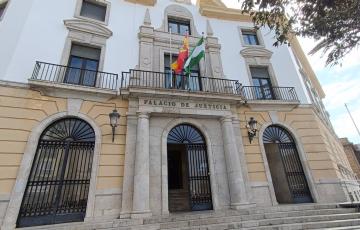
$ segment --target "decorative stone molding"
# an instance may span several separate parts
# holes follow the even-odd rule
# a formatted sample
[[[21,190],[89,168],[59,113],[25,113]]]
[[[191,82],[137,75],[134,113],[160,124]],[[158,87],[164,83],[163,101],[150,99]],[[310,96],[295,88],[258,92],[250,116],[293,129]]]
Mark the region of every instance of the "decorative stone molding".
[[[178,3],[183,4],[191,5],[191,3],[192,5],[191,0],[173,0],[173,1]]]
[[[273,86],[277,86],[278,85],[275,73],[271,63],[271,59],[273,52],[270,51],[260,46],[250,46],[240,51],[240,54],[244,57],[248,74],[250,84],[251,82],[252,84],[252,78],[251,74],[250,67],[267,67],[270,76],[271,82]]]
[[[102,49],[101,50],[99,65],[98,71],[102,71],[103,70],[107,39],[113,35],[112,31],[105,27],[97,23],[91,22],[87,20],[73,19],[64,20],[64,24],[69,31],[68,36],[66,40],[63,52],[60,62],[61,65],[67,65],[71,50],[72,43],[78,43]]]
[[[191,36],[194,36],[199,37],[200,35],[197,30],[194,23],[194,19],[192,14],[189,10],[182,6],[173,4],[166,7],[165,10],[163,23],[160,28],[157,29],[157,30],[166,32],[170,32],[168,30],[168,18],[170,17],[188,20],[190,21],[190,26]]]
[[[273,53],[273,52],[270,51],[264,48],[262,48],[254,46],[255,47],[248,47],[240,51],[240,54],[245,58],[249,58],[258,57],[263,58],[270,59]]]
[[[87,33],[100,36],[106,38],[108,38],[112,36],[113,35],[112,31],[105,27],[99,24],[98,24],[84,20],[71,19],[67,20],[64,20],[64,24],[70,32],[71,31]]]
[[[207,68],[206,72],[209,76],[207,77],[224,78],[223,68],[221,58],[221,54],[220,52],[221,46],[218,41],[218,38],[214,37],[206,37],[206,45],[207,53],[206,55],[210,58],[207,58],[206,62],[207,62],[206,66]]]
[[[207,36],[208,36],[212,37],[213,35],[213,29],[212,28],[209,20],[206,20],[206,30]]]
[[[149,10],[147,7],[145,14],[143,24],[146,26],[150,26],[151,24],[151,20]]]

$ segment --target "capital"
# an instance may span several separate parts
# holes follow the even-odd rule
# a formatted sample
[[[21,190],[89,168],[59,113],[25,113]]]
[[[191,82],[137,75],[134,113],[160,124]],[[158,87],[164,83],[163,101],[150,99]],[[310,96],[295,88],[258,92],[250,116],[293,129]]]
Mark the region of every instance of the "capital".
[[[221,123],[232,122],[232,117],[230,116],[225,116],[221,118],[220,117],[220,121]]]
[[[150,113],[148,112],[137,112],[138,118],[147,119],[149,119],[150,115]]]

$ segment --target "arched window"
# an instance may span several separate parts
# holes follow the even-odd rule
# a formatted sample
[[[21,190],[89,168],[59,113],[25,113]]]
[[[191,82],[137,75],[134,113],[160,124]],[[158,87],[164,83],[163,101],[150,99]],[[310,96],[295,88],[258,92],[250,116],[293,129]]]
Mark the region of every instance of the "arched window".
[[[205,141],[203,136],[200,131],[196,128],[190,125],[186,124],[182,124],[175,127],[171,130],[168,136],[168,144],[205,144]]]
[[[83,120],[75,118],[65,118],[55,122],[45,129],[40,138],[37,148],[18,217],[17,226],[21,227],[41,225],[60,223],[76,221],[83,221],[85,216],[90,180],[95,141],[95,133],[91,126]]]

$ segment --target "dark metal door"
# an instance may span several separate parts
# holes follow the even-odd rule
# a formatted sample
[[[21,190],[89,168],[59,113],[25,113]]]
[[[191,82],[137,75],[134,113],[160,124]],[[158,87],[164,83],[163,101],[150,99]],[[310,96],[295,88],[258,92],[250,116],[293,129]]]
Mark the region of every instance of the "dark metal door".
[[[21,227],[79,221],[83,221],[85,215],[89,188],[94,147],[94,142],[58,141],[40,140],[25,192],[20,210],[17,226]]]
[[[204,144],[186,144],[187,151],[188,165],[189,192],[190,196],[190,206],[193,211],[202,210],[208,210],[212,209],[212,202],[209,169],[207,156],[206,145]]]
[[[288,181],[290,191],[292,195],[294,203],[304,203],[313,202],[304,171],[296,148],[295,143],[278,143],[282,161],[284,166],[286,177]]]

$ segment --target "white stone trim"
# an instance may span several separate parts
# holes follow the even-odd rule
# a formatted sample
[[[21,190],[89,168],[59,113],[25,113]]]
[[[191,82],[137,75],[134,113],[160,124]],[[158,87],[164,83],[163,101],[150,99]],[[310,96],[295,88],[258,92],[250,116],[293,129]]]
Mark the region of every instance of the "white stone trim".
[[[85,221],[94,216],[94,210],[96,189],[97,173],[99,165],[99,158],[101,147],[101,139],[102,137],[100,129],[93,120],[86,115],[79,113],[69,116],[69,112],[59,112],[46,118],[42,121],[34,128],[29,136],[18,172],[15,184],[11,193],[10,200],[3,223],[1,227],[2,230],[9,229],[13,229],[16,227],[16,223],[29,176],[36,151],[41,134],[47,127],[57,120],[68,117],[77,117],[89,123],[94,130],[95,134],[95,143],[93,161],[89,190],[86,213]]]
[[[71,51],[72,44],[77,44],[86,46],[96,48],[101,50],[98,71],[103,71],[104,63],[105,60],[106,44],[107,39],[113,35],[112,31],[101,25],[97,23],[90,22],[86,20],[70,19],[68,20],[64,20],[64,25],[69,31],[68,35],[65,41],[64,47],[59,64],[62,65],[67,66],[68,64]],[[96,85],[101,85],[100,78],[98,78],[98,82],[96,82]]]
[[[106,8],[106,10],[105,21],[102,21],[86,17],[80,15],[81,10],[82,6],[84,0],[77,0],[76,5],[74,17],[77,18],[87,20],[91,22],[100,23],[98,24],[108,25],[109,21],[110,14],[111,4],[109,1],[103,0],[87,0],[89,1],[99,5],[105,6]]]
[[[180,5],[176,4],[172,4],[168,6],[167,6],[164,11],[164,18],[162,26],[157,30],[168,32],[168,18],[170,17],[175,19],[184,20],[189,20],[190,24],[190,28],[191,36],[195,37],[199,37],[200,35],[195,27],[194,18],[191,12],[186,8]]]
[[[281,122],[268,122],[263,124],[262,124],[261,128],[258,133],[259,139],[259,143],[264,163],[265,171],[269,186],[270,194],[273,205],[279,205],[276,198],[275,191],[268,162],[263,141],[263,136],[265,129],[271,125],[276,125],[287,130],[294,139],[298,154],[301,161],[302,165],[306,178],[314,203],[316,203],[320,200],[316,189],[316,185],[307,159],[305,151],[301,143],[300,138],[297,134],[294,129],[287,125]]]
[[[248,74],[250,86],[253,86],[253,82],[252,73],[251,75],[250,67],[256,67],[267,68],[270,78],[271,85],[274,87],[279,86],[277,80],[275,73],[275,72],[270,61],[268,62],[260,62],[255,59],[257,58],[248,58],[250,59],[246,59],[246,69]]]
[[[167,138],[169,133],[172,129],[178,125],[183,124],[188,124],[193,126],[197,128],[203,135],[205,139],[207,148],[207,154],[209,163],[210,181],[211,186],[212,198],[213,210],[218,210],[219,208],[218,202],[217,185],[215,176],[214,161],[212,155],[212,143],[208,133],[207,128],[195,119],[191,118],[175,118],[167,124],[165,129],[163,130],[161,142],[161,176],[162,196],[161,209],[162,215],[169,215],[168,196],[168,179],[167,156]]]
[[[252,47],[265,48],[265,45],[263,37],[261,32],[259,28],[257,31],[254,27],[244,26],[238,26],[239,35],[240,39],[240,42],[243,47]],[[252,31],[256,32],[257,39],[259,43],[259,45],[249,45],[245,44],[243,37],[243,35],[242,31]]]

